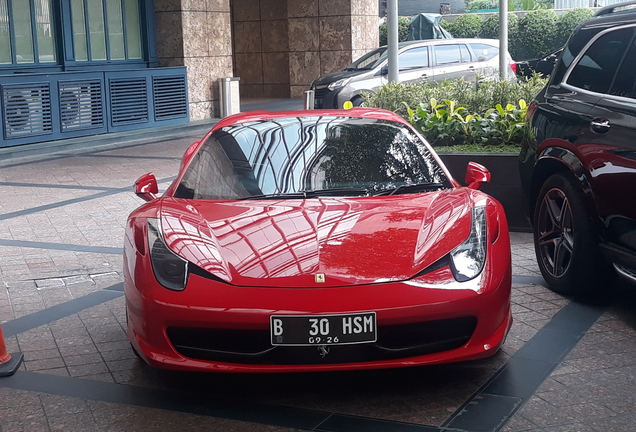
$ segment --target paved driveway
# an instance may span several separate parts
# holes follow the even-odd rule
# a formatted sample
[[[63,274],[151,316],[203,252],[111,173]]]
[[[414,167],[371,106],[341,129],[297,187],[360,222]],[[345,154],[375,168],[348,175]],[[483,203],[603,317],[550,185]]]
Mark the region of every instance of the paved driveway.
[[[536,266],[530,233],[512,233],[514,325],[500,353],[486,360],[437,366],[383,371],[310,374],[226,375],[154,371],[135,358],[126,339],[121,256],[126,215],[143,202],[132,193],[131,184],[142,174],[153,171],[164,190],[176,174],[181,155],[189,144],[202,136],[201,128],[166,132],[113,135],[103,147],[74,148],[74,153],[46,155],[16,160],[0,160],[0,319],[10,353],[20,351],[26,359],[15,376],[0,379],[0,431],[171,431],[176,430],[241,431],[319,430],[324,431],[539,431],[636,431],[636,297],[631,287],[608,283],[606,302],[586,304],[547,291]]]

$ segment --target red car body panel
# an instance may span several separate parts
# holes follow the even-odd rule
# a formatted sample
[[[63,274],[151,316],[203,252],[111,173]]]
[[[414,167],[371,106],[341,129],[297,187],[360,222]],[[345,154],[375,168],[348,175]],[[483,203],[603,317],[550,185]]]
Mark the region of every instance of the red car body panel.
[[[510,304],[511,272],[510,244],[504,210],[497,201],[478,191],[461,187],[433,192],[374,197],[334,197],[306,199],[223,201],[192,200],[172,197],[193,155],[201,144],[196,142],[186,153],[178,177],[161,198],[154,199],[133,212],[128,219],[124,249],[124,272],[129,339],[139,355],[152,366],[171,369],[229,372],[296,372],[400,367],[476,359],[492,355],[500,348],[512,323]],[[239,362],[197,359],[182,354],[173,344],[168,334],[171,328],[250,330],[269,332],[271,315],[318,315],[358,313],[375,311],[378,329],[382,327],[466,317],[476,317],[475,328],[467,342],[459,347],[439,352],[396,358],[336,363],[288,364]],[[487,257],[485,267],[477,277],[466,282],[457,282],[447,263],[422,274],[423,270],[439,262],[468,237],[471,230],[471,211],[475,206],[486,207]],[[147,218],[160,219],[166,245],[175,253],[214,277],[190,273],[184,291],[167,290],[155,278],[148,251]],[[214,129],[241,121],[287,116],[291,113],[252,113],[222,120]],[[356,109],[350,115],[383,118],[406,124],[400,117],[383,111]],[[331,115],[343,115],[343,111],[333,111]]]

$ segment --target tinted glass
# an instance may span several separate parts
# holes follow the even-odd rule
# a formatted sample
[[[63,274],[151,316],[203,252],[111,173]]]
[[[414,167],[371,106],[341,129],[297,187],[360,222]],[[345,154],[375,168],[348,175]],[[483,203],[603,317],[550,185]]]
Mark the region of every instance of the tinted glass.
[[[470,45],[474,52],[477,57],[477,61],[486,61],[491,59],[497,56],[500,50],[497,47],[486,44],[476,43],[471,43]]]
[[[399,69],[404,70],[427,67],[429,66],[428,57],[428,47],[420,47],[418,48],[414,48],[404,52],[399,55],[398,58]]]
[[[617,73],[609,93],[613,95],[636,99],[636,75],[634,72],[634,68],[636,65],[636,40],[633,39]]]
[[[299,192],[320,191],[337,188],[346,196],[361,196],[361,188],[373,193],[415,183],[439,183],[446,187],[451,187],[443,172],[422,141],[405,125],[381,120],[338,117],[316,117],[282,118],[245,123],[226,127],[216,131],[208,138],[190,164],[175,194],[179,198],[210,199],[237,199],[268,194],[291,194]]]
[[[359,69],[372,69],[381,63],[387,56],[387,51],[386,47],[382,47],[375,50],[366,54],[347,67],[346,69],[354,70]]]
[[[436,46],[434,47],[437,65],[442,65],[446,64],[459,63],[461,62],[461,56],[460,52],[459,45],[442,45],[440,46]]]
[[[587,90],[599,93],[606,93],[609,89],[615,73],[633,37],[634,29],[622,29],[607,33],[598,38],[587,50],[582,57],[574,67],[566,81],[570,85]]]

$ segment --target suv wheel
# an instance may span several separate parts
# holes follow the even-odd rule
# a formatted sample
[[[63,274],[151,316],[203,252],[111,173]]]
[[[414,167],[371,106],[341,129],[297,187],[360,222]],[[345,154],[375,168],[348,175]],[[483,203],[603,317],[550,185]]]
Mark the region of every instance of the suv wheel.
[[[601,276],[604,272],[604,264],[598,249],[598,239],[591,222],[585,210],[582,195],[577,184],[569,177],[556,174],[548,178],[540,190],[535,208],[534,219],[534,241],[538,264],[544,278],[553,291],[564,294],[577,294],[590,293],[597,286]]]

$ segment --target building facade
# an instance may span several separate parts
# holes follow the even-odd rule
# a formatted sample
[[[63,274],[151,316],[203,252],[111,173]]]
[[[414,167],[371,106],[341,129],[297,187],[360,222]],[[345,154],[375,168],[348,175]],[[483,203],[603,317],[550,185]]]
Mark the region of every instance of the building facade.
[[[300,97],[317,76],[343,67],[378,44],[378,0],[0,0],[0,99],[3,126],[0,147],[27,144],[35,142],[219,117],[218,78],[240,76],[240,94],[249,98],[277,98]]]

